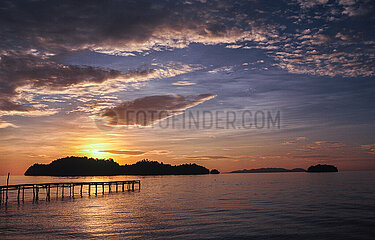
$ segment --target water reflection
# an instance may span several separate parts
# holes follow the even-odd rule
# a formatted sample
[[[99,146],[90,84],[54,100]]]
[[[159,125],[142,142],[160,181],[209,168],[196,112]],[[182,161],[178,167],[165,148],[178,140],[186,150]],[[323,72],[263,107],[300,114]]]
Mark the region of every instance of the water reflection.
[[[343,172],[336,174],[281,173],[275,174],[230,174],[195,176],[165,176],[143,177],[128,176],[71,178],[27,177],[12,178],[19,183],[32,182],[77,181],[105,181],[141,179],[143,189],[139,192],[122,192],[104,195],[79,197],[49,202],[41,201],[36,204],[28,203],[18,206],[14,204],[0,210],[0,235],[10,239],[53,238],[89,238],[93,237],[109,239],[129,238],[136,239],[164,239],[168,238],[181,239],[265,238],[312,239],[341,238],[354,234],[360,238],[369,238],[374,233],[371,226],[375,225],[375,194],[374,189],[375,177],[372,172]]]

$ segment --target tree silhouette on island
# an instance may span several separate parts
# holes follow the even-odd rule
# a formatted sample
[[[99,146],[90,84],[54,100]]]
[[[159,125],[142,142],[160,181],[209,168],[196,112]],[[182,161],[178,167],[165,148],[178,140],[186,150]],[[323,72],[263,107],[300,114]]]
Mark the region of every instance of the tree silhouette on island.
[[[35,164],[29,167],[25,173],[26,176],[100,176],[123,175],[186,175],[209,174],[210,172],[208,168],[195,164],[185,164],[173,166],[169,164],[160,163],[156,161],[152,161],[145,159],[134,164],[128,165],[120,165],[112,159],[98,159],[83,157],[70,156],[68,157],[57,159],[48,164]],[[216,173],[215,171],[211,173]]]
[[[312,166],[309,167],[307,171],[308,172],[338,172],[338,170],[335,166],[331,165],[322,164],[324,165],[319,164],[318,165]]]

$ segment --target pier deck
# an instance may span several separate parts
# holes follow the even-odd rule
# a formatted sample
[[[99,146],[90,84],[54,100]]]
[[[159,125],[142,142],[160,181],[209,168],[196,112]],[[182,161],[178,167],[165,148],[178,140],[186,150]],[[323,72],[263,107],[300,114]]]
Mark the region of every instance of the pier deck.
[[[135,191],[135,185],[137,185],[139,191],[140,189],[140,180],[130,180],[126,181],[119,181],[97,182],[73,182],[51,183],[26,184],[10,185],[0,186],[0,205],[7,205],[8,201],[8,191],[16,191],[17,195],[17,200],[18,204],[25,201],[25,190],[32,191],[32,198],[33,202],[39,201],[39,191],[44,189],[46,201],[51,201],[51,188],[56,190],[52,194],[56,195],[55,199],[58,199],[60,194],[62,199],[68,196],[74,198],[77,192],[74,188],[79,189],[79,196],[82,197],[86,191],[88,196],[101,194],[121,191],[124,192],[125,190],[130,191]],[[68,189],[69,192],[64,192]],[[107,186],[107,191],[105,190]]]

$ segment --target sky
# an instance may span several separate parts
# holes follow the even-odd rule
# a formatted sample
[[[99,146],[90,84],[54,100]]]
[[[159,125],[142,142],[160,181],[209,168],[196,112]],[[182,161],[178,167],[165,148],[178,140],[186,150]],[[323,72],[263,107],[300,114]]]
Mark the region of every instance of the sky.
[[[261,167],[307,168],[318,163],[333,164],[341,170],[375,170],[375,81],[375,5],[373,1],[340,0],[244,1],[205,0],[165,1],[5,1],[0,3],[0,174],[23,174],[29,166],[35,163],[48,163],[55,159],[67,156],[85,156],[97,158],[112,158],[121,164],[131,164],[145,158],[171,164],[195,163],[224,172]]]

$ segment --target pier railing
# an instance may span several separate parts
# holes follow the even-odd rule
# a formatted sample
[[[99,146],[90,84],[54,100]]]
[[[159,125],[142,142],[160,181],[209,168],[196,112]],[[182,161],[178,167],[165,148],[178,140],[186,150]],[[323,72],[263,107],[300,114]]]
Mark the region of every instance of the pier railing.
[[[55,199],[58,199],[60,194],[61,199],[68,196],[74,198],[77,191],[75,188],[79,190],[79,196],[82,197],[86,191],[88,196],[102,194],[121,191],[124,192],[125,190],[130,191],[134,191],[136,185],[140,191],[140,180],[130,180],[128,181],[120,181],[98,182],[73,182],[51,183],[25,184],[14,185],[0,186],[0,205],[6,205],[8,202],[9,192],[12,191],[17,193],[17,202],[20,203],[25,201],[25,191],[32,191],[32,197],[33,202],[39,201],[39,194],[40,190],[45,191],[45,195],[46,201],[51,201],[51,189],[56,189],[52,194],[55,194]],[[107,188],[107,191],[104,189]]]

